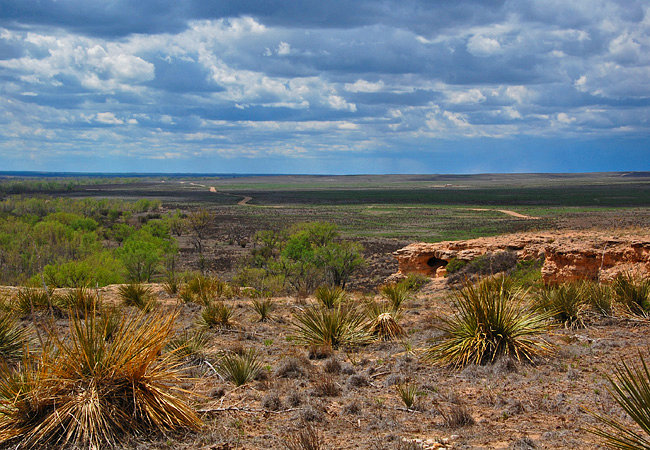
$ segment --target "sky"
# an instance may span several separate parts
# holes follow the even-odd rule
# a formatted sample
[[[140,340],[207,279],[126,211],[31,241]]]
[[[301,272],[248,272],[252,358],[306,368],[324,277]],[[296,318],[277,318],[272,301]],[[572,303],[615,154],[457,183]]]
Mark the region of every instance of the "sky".
[[[209,0],[0,0],[0,170],[135,172],[268,173],[422,173],[650,171],[650,3],[646,0]]]

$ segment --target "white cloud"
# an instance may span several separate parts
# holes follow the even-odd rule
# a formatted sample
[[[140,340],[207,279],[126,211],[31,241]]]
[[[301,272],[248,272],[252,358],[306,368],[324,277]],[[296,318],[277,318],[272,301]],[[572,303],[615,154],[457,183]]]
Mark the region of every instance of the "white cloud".
[[[353,83],[346,83],[344,86],[347,91],[356,93],[361,92],[369,93],[378,92],[384,89],[384,83],[381,79],[377,82],[371,82],[363,79],[359,79]]]
[[[285,42],[280,42],[277,49],[277,54],[281,56],[285,56],[290,54],[291,52],[291,45]]]
[[[491,37],[479,35],[473,35],[469,40],[467,44],[467,50],[472,54],[476,56],[483,57],[490,56],[497,53],[501,52],[501,46],[498,40]]]
[[[124,124],[123,120],[117,118],[114,113],[110,112],[103,112],[101,113],[97,113],[95,118],[97,122],[105,124],[115,125]]]

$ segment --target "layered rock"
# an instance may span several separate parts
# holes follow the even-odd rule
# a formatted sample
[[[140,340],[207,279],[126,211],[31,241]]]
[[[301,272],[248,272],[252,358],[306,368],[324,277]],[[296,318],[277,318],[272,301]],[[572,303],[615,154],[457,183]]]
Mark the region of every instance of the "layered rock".
[[[520,260],[544,257],[545,261],[542,270],[543,281],[552,283],[582,279],[609,281],[620,273],[629,272],[642,276],[650,276],[650,236],[647,232],[637,233],[622,232],[618,234],[580,231],[582,232],[571,232],[523,233],[468,240],[433,243],[417,243],[411,244],[393,253],[398,261],[398,273],[393,276],[394,279],[409,273],[420,273],[430,277],[443,277],[446,273],[445,266],[453,259],[470,261],[484,254],[506,251],[514,252]]]

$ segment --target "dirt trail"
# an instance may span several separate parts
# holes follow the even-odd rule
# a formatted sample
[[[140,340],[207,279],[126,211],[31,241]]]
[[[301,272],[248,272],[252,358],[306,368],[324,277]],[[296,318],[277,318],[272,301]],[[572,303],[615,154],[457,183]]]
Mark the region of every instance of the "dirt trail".
[[[532,220],[539,219],[541,219],[538,217],[521,214],[511,210],[499,209],[476,208],[469,208],[470,210],[475,211],[496,211],[509,215],[513,217]]]
[[[248,196],[246,196],[236,204],[244,206],[251,206],[247,203],[252,200],[252,197]]]

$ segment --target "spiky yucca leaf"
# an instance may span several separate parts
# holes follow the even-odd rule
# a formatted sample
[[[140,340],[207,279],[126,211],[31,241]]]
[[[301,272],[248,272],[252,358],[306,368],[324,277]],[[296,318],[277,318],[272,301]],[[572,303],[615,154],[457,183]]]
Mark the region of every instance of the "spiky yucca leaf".
[[[346,294],[344,290],[337,286],[332,287],[324,285],[317,288],[313,296],[326,308],[330,309],[335,307],[346,300]]]
[[[232,382],[237,386],[242,385],[254,379],[262,369],[262,364],[255,349],[250,348],[248,351],[238,352],[226,352],[218,364],[217,371],[222,377]]]
[[[640,365],[632,368],[624,361],[616,367],[614,377],[607,376],[610,383],[609,391],[614,399],[637,425],[643,434],[628,425],[610,417],[594,414],[593,415],[608,427],[604,429],[593,429],[589,431],[605,439],[605,443],[612,448],[631,450],[636,449],[650,449],[650,372],[643,356],[639,353]]]
[[[185,331],[171,339],[167,347],[168,351],[176,352],[179,356],[184,357],[189,359],[200,360],[204,358],[203,352],[209,340],[208,334],[203,330],[195,330],[193,331]]]
[[[388,284],[381,287],[380,292],[382,296],[392,304],[394,310],[398,310],[401,309],[402,305],[409,297],[411,293],[407,285],[398,283],[396,284]]]
[[[0,363],[5,363],[11,360],[20,359],[23,353],[23,348],[28,339],[28,334],[25,329],[21,328],[12,317],[6,314],[0,315]]]
[[[532,361],[535,356],[546,353],[549,349],[549,344],[539,338],[539,334],[546,330],[549,314],[526,310],[522,305],[523,291],[509,289],[505,283],[483,282],[474,285],[467,281],[462,289],[455,293],[456,314],[451,317],[438,317],[442,324],[437,326],[444,335],[426,351],[426,359],[459,367],[472,363],[481,364],[492,362],[501,355],[508,355],[520,360]]]
[[[646,316],[650,313],[650,279],[644,279],[635,277],[629,273],[619,275],[614,281],[612,285],[615,300],[623,305],[632,313],[637,315]]]
[[[91,290],[83,287],[74,289],[68,292],[61,297],[61,301],[62,305],[73,313],[82,314],[88,313],[95,309],[99,309],[101,307],[99,295]]]
[[[409,381],[410,382],[398,383],[396,386],[397,393],[404,404],[409,411],[415,404],[418,398],[419,393],[419,389],[417,384]]]
[[[231,320],[233,312],[231,308],[221,301],[212,301],[205,306],[201,313],[199,324],[207,328],[226,328],[231,326]]]
[[[11,442],[26,447],[34,446],[99,448],[115,445],[129,433],[159,430],[196,429],[201,422],[195,413],[177,394],[183,391],[176,386],[185,381],[176,354],[162,351],[171,334],[176,314],[166,316],[162,314],[123,316],[111,340],[106,340],[102,322],[94,312],[82,319],[78,316],[71,317],[69,338],[59,337],[55,330],[50,330],[51,343],[37,359],[26,355],[18,371],[12,372],[5,368],[0,379],[0,444]]]
[[[118,294],[123,303],[127,306],[134,306],[143,311],[147,312],[152,310],[156,306],[157,301],[150,287],[137,283],[131,283],[129,284],[121,285],[118,290]]]
[[[25,288],[20,289],[13,304],[14,307],[20,314],[27,315],[33,312],[56,308],[60,307],[60,297],[51,294],[43,289]]]
[[[587,290],[585,284],[576,282],[561,284],[557,286],[545,287],[539,291],[535,300],[536,306],[542,311],[550,313],[557,322],[568,328],[577,328],[584,327],[584,314],[587,308]]]
[[[313,346],[335,348],[342,346],[351,346],[363,344],[369,342],[371,338],[366,328],[364,315],[356,308],[350,305],[344,305],[340,304],[331,309],[317,304],[313,304],[297,309],[293,314],[292,324],[296,334],[296,340],[300,343]]]
[[[272,298],[256,298],[252,300],[253,309],[259,316],[259,321],[263,322],[269,319],[269,317],[274,305]]]

